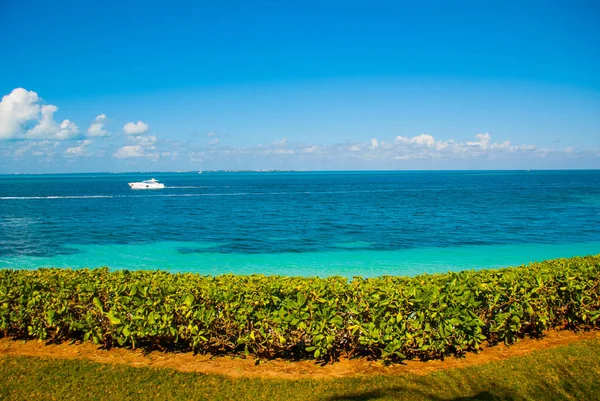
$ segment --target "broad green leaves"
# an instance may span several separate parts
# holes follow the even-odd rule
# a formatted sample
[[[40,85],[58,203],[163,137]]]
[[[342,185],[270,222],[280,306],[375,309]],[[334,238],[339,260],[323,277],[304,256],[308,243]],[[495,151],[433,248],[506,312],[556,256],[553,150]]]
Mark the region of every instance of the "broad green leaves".
[[[411,358],[432,359],[477,350],[484,343],[513,342],[525,335],[539,336],[550,327],[589,328],[600,326],[600,256],[562,259],[507,269],[403,277],[355,278],[351,281],[338,277],[325,278],[269,277],[259,275],[206,277],[192,274],[172,274],[161,271],[129,271],[46,269],[30,271],[0,270],[0,331],[3,335],[52,339],[80,339],[108,346],[178,348],[213,354],[236,353],[264,358],[314,358],[330,362],[340,355],[364,355],[389,361]]]

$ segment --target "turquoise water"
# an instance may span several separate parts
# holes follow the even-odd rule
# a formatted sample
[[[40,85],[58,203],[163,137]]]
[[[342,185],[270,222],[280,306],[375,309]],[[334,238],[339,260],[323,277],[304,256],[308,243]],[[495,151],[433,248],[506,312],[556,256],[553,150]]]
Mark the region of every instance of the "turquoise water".
[[[225,273],[252,274],[372,276],[385,275],[408,275],[517,265],[546,259],[600,253],[600,171],[542,171],[538,172],[368,172],[346,173],[241,173],[99,175],[0,176],[0,268],[75,267],[108,266],[115,269],[159,269],[216,275]],[[168,187],[159,191],[131,191],[126,183],[152,177],[161,179]]]
[[[208,275],[215,275],[227,273],[240,274],[296,275],[309,276],[339,275],[349,277],[358,276],[369,277],[383,275],[411,275],[484,268],[503,267],[552,258],[567,257],[599,252],[600,242],[573,244],[532,244],[452,247],[442,248],[418,248],[390,251],[375,251],[369,250],[292,253],[243,254],[233,253],[180,253],[181,248],[195,248],[207,246],[200,243],[159,242],[150,244],[126,245],[73,245],[77,253],[50,257],[39,257],[31,256],[5,261],[3,267],[16,268],[35,268],[41,266],[68,267],[96,267],[104,265],[114,268],[159,269],[175,272],[193,272]]]

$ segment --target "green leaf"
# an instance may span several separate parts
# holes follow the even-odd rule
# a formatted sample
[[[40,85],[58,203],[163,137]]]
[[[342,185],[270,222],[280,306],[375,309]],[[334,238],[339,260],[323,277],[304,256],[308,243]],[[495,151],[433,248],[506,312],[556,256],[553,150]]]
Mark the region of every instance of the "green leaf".
[[[119,325],[122,323],[120,319],[116,317],[113,313],[113,311],[111,311],[106,314],[106,315],[112,325]]]
[[[193,295],[192,294],[188,294],[185,299],[184,302],[185,305],[189,307],[191,307],[195,300]]]
[[[307,299],[305,295],[301,293],[298,293],[297,296],[297,302],[298,308],[300,308],[305,304]]]
[[[95,297],[93,299],[93,303],[96,307],[97,308],[102,312],[103,312],[103,306],[99,298]]]
[[[341,316],[337,315],[331,319],[331,322],[335,324],[337,326],[342,326],[343,324],[343,320]]]

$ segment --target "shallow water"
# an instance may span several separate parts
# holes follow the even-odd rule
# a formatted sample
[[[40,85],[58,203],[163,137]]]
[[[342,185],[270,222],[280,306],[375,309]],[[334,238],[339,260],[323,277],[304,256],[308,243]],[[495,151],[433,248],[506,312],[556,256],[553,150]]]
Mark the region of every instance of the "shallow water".
[[[192,271],[204,274],[238,273],[251,274],[374,276],[386,274],[404,275],[516,265],[551,258],[600,253],[600,171],[554,171],[472,172],[219,173],[191,174],[108,174],[0,176],[0,267],[31,268],[46,266],[71,267],[99,267]],[[131,191],[126,183],[153,177],[165,182],[167,189],[156,191]]]

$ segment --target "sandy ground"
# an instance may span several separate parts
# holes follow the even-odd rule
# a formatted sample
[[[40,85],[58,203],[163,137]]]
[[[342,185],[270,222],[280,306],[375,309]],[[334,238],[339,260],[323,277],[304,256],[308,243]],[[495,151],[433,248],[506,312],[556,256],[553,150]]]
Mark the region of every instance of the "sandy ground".
[[[69,359],[83,359],[106,364],[125,364],[136,367],[168,368],[186,372],[195,372],[233,376],[291,379],[308,378],[333,378],[382,374],[391,375],[411,373],[416,374],[426,374],[437,370],[459,368],[502,360],[515,356],[523,355],[539,350],[566,345],[585,340],[600,339],[600,330],[588,332],[551,331],[542,339],[524,339],[511,346],[499,345],[482,349],[478,354],[471,353],[462,358],[447,358],[442,361],[408,361],[390,366],[385,366],[379,362],[369,361],[365,359],[342,359],[338,362],[322,366],[312,361],[295,361],[273,360],[256,365],[253,358],[215,357],[185,353],[161,352],[157,351],[148,353],[141,350],[134,350],[119,348],[103,349],[90,343],[60,344],[47,344],[37,340],[26,341],[4,338],[0,339],[0,361],[6,356],[30,356]]]

